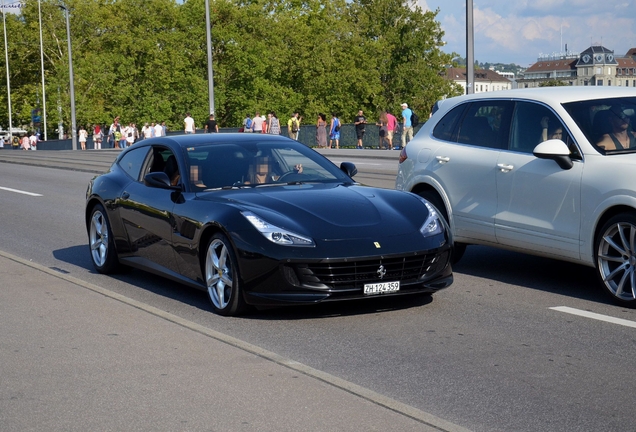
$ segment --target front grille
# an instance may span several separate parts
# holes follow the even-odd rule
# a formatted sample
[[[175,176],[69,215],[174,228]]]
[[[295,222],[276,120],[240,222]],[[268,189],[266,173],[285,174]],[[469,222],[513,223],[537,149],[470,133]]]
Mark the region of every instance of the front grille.
[[[291,265],[295,270],[297,278],[295,282],[308,287],[338,290],[361,289],[366,283],[376,283],[384,281],[399,281],[404,284],[413,283],[435,273],[444,266],[445,260],[444,256],[436,254],[419,254],[406,256],[360,260],[329,261],[318,263],[299,264]],[[291,281],[288,275],[287,279]],[[384,273],[383,277],[379,276]]]

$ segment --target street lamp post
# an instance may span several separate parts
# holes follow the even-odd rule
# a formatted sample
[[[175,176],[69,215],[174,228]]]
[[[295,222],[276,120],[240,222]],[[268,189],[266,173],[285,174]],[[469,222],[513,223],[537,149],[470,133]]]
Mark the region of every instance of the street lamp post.
[[[46,101],[45,84],[44,67],[43,44],[42,29],[41,8],[41,4],[40,0],[38,0],[39,25],[40,44],[41,54],[42,93],[43,99],[43,119],[44,137],[44,141],[48,140],[47,139],[47,131],[46,108]]]
[[[9,136],[10,145],[12,142],[12,109],[11,104],[10,81],[8,50],[6,24],[5,13],[6,15],[4,0],[2,0],[2,9],[3,23],[4,37],[5,53],[6,73],[8,100]]]
[[[474,36],[473,13],[473,0],[466,0],[466,49],[467,53],[466,62],[467,71],[466,80],[466,94],[474,94]]]
[[[211,29],[210,9],[209,4],[209,0],[205,0],[206,18],[206,27],[207,47],[208,69],[209,98],[209,113],[211,114],[215,112],[214,99],[214,84],[213,79],[212,56]]]
[[[59,5],[59,7],[65,11],[67,32],[68,53],[69,59],[70,90],[71,118],[72,149],[77,151],[76,115],[75,108],[74,82],[71,41],[69,12],[68,9],[65,5]]]

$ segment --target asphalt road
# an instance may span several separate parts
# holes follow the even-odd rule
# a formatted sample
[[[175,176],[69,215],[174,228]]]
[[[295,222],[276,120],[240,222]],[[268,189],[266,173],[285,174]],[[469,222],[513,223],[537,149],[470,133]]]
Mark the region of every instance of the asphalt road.
[[[636,402],[634,356],[636,348],[636,311],[611,305],[599,289],[592,268],[483,247],[469,247],[463,260],[455,268],[455,284],[432,297],[389,299],[382,298],[310,307],[271,309],[242,318],[223,318],[210,313],[205,294],[141,272],[129,272],[112,278],[94,273],[90,262],[83,219],[84,193],[94,170],[92,157],[98,157],[107,166],[115,153],[103,152],[89,157],[77,151],[74,155],[47,154],[47,160],[72,157],[75,168],[55,169],[24,165],[19,162],[0,163],[0,249],[12,254],[101,287],[343,379],[466,428],[477,431],[627,431],[636,429],[630,407]],[[345,156],[358,164],[361,174],[390,188],[390,171],[396,168],[397,152],[383,152],[396,156],[366,157],[376,151],[366,150],[329,156],[334,162]],[[600,315],[591,317],[576,315],[587,311]],[[8,159],[6,150],[0,152],[0,161]]]

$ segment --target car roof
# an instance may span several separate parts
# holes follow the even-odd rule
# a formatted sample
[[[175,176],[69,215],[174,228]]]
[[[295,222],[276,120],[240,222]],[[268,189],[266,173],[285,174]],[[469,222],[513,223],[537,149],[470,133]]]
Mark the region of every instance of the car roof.
[[[636,87],[596,86],[563,86],[559,87],[547,87],[516,89],[480,93],[455,97],[447,100],[451,105],[468,100],[493,99],[522,99],[540,101],[550,104],[558,104],[586,100],[623,97],[636,97]],[[444,101],[443,106],[448,105]]]
[[[162,137],[156,137],[145,139],[138,143],[148,145],[155,145],[159,144],[174,147],[194,147],[216,143],[223,144],[233,143],[238,144],[250,142],[257,140],[261,142],[283,142],[288,145],[304,145],[286,137],[278,135],[251,133],[202,133],[196,134],[171,135]],[[134,148],[134,146],[128,148]]]

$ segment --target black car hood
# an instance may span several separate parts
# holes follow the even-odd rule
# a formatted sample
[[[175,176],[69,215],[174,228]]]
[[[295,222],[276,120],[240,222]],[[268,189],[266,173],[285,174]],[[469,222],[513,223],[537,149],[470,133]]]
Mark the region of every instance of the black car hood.
[[[368,238],[382,238],[417,233],[429,214],[424,204],[414,195],[399,191],[352,185],[332,184],[302,184],[282,186],[265,186],[224,191],[216,191],[200,194],[198,198],[217,202],[220,200],[244,210],[249,210],[271,223],[283,228],[302,233],[308,234],[317,239]]]

